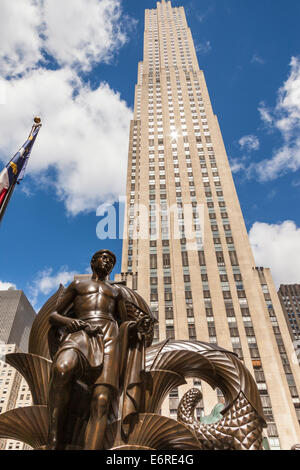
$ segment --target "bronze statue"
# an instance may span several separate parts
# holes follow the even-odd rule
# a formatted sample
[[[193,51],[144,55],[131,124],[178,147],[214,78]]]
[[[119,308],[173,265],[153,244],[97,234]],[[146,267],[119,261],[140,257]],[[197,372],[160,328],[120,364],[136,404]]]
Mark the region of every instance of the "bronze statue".
[[[37,315],[30,334],[28,354],[18,353],[6,355],[6,361],[18,370],[28,382],[33,397],[33,406],[14,409],[0,415],[0,437],[22,440],[35,449],[97,449],[132,450],[136,449],[165,450],[237,450],[262,450],[262,430],[266,426],[259,392],[251,374],[235,354],[216,345],[198,341],[178,340],[166,340],[158,344],[152,345],[155,320],[146,302],[135,292],[122,283],[111,282],[108,277],[116,261],[114,254],[107,250],[101,250],[94,255],[91,263],[93,274],[90,280],[76,280],[66,289],[62,286],[46,303]],[[218,421],[211,424],[199,423],[194,416],[194,411],[202,393],[197,389],[192,389],[184,395],[179,405],[177,420],[159,415],[159,411],[164,400],[173,388],[185,384],[187,379],[192,377],[204,380],[214,388],[220,388],[225,398],[225,404]]]
[[[141,379],[140,375],[143,355],[143,339],[152,327],[153,319],[145,316],[137,321],[127,321],[127,311],[122,294],[119,289],[106,280],[115,265],[116,260],[115,255],[108,250],[101,250],[92,257],[91,266],[93,274],[91,280],[78,280],[71,283],[60,298],[55,312],[50,315],[49,321],[54,329],[62,328],[61,335],[57,351],[54,356],[51,374],[49,393],[49,434],[48,441],[49,449],[60,449],[63,442],[61,435],[64,428],[64,422],[72,390],[72,386],[76,380],[81,379],[92,386],[90,417],[87,425],[85,439],[85,449],[102,449],[103,442],[111,401],[117,399],[121,385],[120,380],[129,382],[124,370],[128,358],[127,349],[135,349],[135,357],[132,366],[130,381],[135,384],[134,399],[138,404]],[[132,413],[133,409],[127,409],[125,418]],[[128,345],[124,349],[124,342]]]

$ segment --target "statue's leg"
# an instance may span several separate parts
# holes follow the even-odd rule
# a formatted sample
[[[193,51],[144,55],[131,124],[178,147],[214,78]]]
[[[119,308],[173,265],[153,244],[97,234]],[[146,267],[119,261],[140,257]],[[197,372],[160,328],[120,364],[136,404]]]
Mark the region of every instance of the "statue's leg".
[[[78,354],[75,350],[70,349],[61,352],[52,367],[49,391],[49,400],[48,404],[49,420],[48,448],[52,450],[58,450],[62,448],[62,435],[64,423],[70,399],[71,389],[72,385],[80,373],[80,364]]]
[[[85,450],[103,450],[103,443],[106,429],[110,403],[111,399],[111,395],[112,391],[108,386],[102,385],[98,385],[94,388],[91,402],[90,417],[86,430],[85,439]]]

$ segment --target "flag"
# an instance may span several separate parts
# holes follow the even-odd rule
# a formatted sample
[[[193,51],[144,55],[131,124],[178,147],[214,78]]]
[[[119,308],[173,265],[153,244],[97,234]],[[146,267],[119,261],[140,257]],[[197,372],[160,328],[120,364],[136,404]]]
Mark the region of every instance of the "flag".
[[[0,174],[0,222],[3,216],[3,215],[16,183],[20,182],[23,179],[25,171],[32,148],[39,131],[41,127],[41,122],[39,118],[35,118],[33,127],[28,138],[24,144],[5,167]]]

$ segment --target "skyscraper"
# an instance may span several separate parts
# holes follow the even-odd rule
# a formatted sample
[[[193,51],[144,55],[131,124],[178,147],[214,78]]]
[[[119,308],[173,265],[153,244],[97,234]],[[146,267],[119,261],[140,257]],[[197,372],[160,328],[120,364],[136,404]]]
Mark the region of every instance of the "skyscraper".
[[[10,290],[0,291],[0,341],[4,343],[15,344],[24,352],[27,352],[29,335],[32,324],[35,318],[36,313],[27,298],[21,290],[8,289]]]
[[[292,340],[296,340],[300,339],[300,284],[295,284],[293,285],[280,285],[278,292],[278,295],[289,327]]]
[[[292,285],[280,285],[278,292],[278,294],[285,317],[295,349],[295,352],[298,357],[299,364],[300,362],[300,284],[294,284]]]
[[[161,341],[167,338],[196,339],[218,344],[237,353],[256,378],[268,424],[268,435],[271,448],[287,449],[300,440],[300,389],[299,366],[292,361],[293,347],[273,281],[269,270],[256,267],[230,169],[217,118],[212,108],[203,72],[199,68],[191,32],[187,24],[183,7],[172,8],[171,3],[163,0],[155,9],[145,11],[144,58],[138,67],[138,79],[135,91],[134,119],[131,123],[127,183],[127,214],[124,236],[122,266],[123,278],[147,300],[159,321],[154,341]],[[205,382],[193,384],[202,387],[203,399],[198,412],[208,414],[217,402],[223,400],[220,391],[213,391]],[[170,393],[170,400],[163,405],[162,414],[176,414],[176,407],[181,396],[194,382]]]

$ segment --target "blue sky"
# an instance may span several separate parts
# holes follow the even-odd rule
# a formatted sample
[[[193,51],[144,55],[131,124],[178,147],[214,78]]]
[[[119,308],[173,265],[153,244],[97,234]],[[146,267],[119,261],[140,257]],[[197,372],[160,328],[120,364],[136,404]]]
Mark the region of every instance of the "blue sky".
[[[129,123],[131,119],[138,61],[142,60],[143,47],[144,9],[156,7],[156,2],[149,0],[13,0],[2,0],[0,8],[0,157],[3,166],[24,142],[35,115],[42,115],[43,125],[32,153],[24,181],[16,190],[0,229],[0,289],[12,285],[24,290],[36,308],[40,307],[60,282],[67,284],[76,272],[87,272],[92,252],[104,247],[112,249],[119,256],[115,272],[120,271],[122,241],[118,240],[101,241],[96,236],[97,217],[96,210],[102,203],[115,201],[125,190]],[[300,282],[300,132],[300,43],[299,32],[300,2],[296,0],[172,0],[172,6],[184,6],[195,43],[200,66],[204,71],[214,110],[218,117],[250,238],[258,265],[271,267],[276,284]]]

